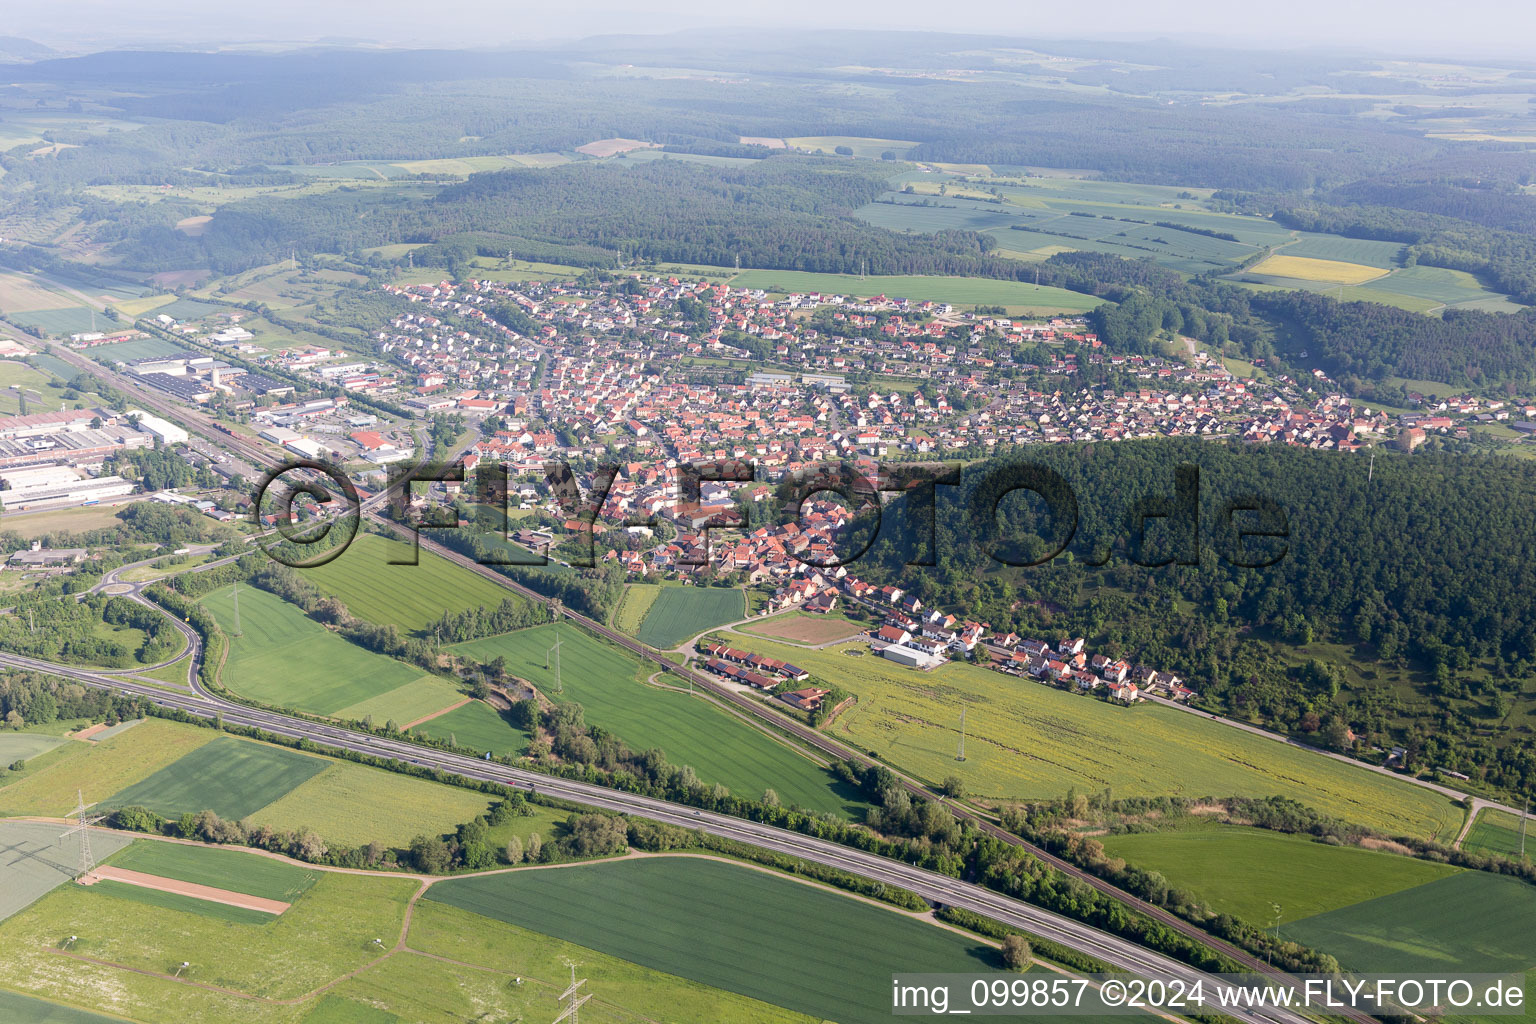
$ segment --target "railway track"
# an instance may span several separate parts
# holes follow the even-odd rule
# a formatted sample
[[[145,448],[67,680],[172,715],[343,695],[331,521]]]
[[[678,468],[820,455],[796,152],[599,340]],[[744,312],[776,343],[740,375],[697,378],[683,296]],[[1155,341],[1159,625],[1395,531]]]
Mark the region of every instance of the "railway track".
[[[551,608],[557,616],[564,617],[687,682],[826,757],[886,768],[911,795],[944,803],[958,819],[971,823],[980,833],[1026,851],[1054,869],[1203,946],[1210,948],[1250,971],[1285,980],[1289,975],[1250,953],[1203,930],[1163,908],[1150,903],[1004,829],[984,815],[968,807],[947,800],[927,786],[880,762],[717,682],[713,677],[676,663],[631,638],[544,595],[380,514],[377,509],[390,493],[383,490],[363,500],[361,512],[377,524],[498,585]],[[141,385],[71,352],[65,359],[86,372],[132,390],[149,408],[190,425],[250,461],[253,466],[276,470],[286,464],[268,451],[221,428],[212,417],[145,392]],[[1360,1024],[1377,1024],[1374,1017],[1359,1011],[1342,1011],[1339,1015]],[[430,457],[425,445],[415,467],[419,467]],[[403,744],[416,753],[429,749]]]

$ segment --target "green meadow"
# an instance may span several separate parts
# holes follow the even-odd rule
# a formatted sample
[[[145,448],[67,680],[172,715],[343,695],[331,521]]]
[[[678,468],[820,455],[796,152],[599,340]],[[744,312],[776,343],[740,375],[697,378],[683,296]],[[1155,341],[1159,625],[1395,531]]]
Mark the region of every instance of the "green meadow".
[[[1293,921],[1418,886],[1458,872],[1454,867],[1384,852],[1327,845],[1307,838],[1236,826],[1101,836],[1105,851],[1139,868],[1161,872],[1173,887],[1188,890],[1219,912],[1231,914],[1261,927],[1275,920],[1273,905],[1281,905],[1280,921]]]
[[[329,761],[283,748],[223,735],[101,802],[103,807],[142,806],[168,817],[209,809],[228,819],[242,819],[275,801],[325,769]]]
[[[441,618],[445,611],[458,612],[482,606],[494,608],[506,600],[522,603],[519,596],[427,550],[420,550],[418,564],[391,564],[391,560],[403,562],[413,557],[410,544],[361,532],[343,554],[325,565],[301,571],[303,576],[320,589],[342,601],[355,616],[380,625],[392,624],[408,632],[420,630]]]
[[[849,814],[857,812],[858,799],[835,788],[832,776],[807,758],[700,697],[647,685],[641,679],[653,671],[624,651],[572,626],[550,624],[456,645],[448,650],[484,663],[505,656],[509,673],[530,681],[551,699],[580,703],[587,721],[607,728],[637,752],[658,747],[672,764],[691,766],[704,781],[721,783],[733,792],[754,798],[773,787],[785,805],[796,804],[811,810]],[[561,643],[558,662],[563,689],[556,689],[555,659],[548,657],[557,637]],[[520,743],[524,739],[507,726]]]

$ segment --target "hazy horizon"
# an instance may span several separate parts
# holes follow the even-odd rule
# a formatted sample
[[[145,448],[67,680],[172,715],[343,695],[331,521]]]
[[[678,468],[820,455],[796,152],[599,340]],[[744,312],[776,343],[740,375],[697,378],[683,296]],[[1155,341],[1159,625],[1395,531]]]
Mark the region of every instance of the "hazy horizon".
[[[1443,7],[1420,0],[1375,1],[1347,6],[1316,0],[1297,0],[1282,11],[1249,8],[1207,0],[1155,5],[1113,0],[1071,10],[1052,4],[984,4],[965,8],[960,19],[922,3],[857,1],[831,5],[800,0],[723,5],[695,0],[675,0],[665,8],[625,8],[596,2],[512,10],[472,0],[452,0],[434,5],[429,15],[418,5],[395,0],[319,3],[277,0],[256,7],[215,9],[181,0],[145,0],[130,7],[105,0],[77,0],[68,4],[12,10],[5,32],[67,52],[163,46],[220,47],[282,47],[329,40],[395,47],[482,48],[555,41],[573,41],[596,35],[668,34],[690,30],[754,30],[819,31],[867,29],[991,35],[1042,40],[1172,40],[1197,46],[1366,52],[1385,56],[1531,59],[1529,40],[1536,36],[1536,6],[1478,0],[1459,6],[1457,20],[1448,22]]]

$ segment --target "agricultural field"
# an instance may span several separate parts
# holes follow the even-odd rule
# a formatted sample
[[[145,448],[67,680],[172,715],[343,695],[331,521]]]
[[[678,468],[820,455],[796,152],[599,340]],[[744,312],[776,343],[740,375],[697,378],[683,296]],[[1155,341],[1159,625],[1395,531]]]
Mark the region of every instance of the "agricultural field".
[[[117,361],[129,361],[147,358],[182,356],[189,356],[193,353],[159,337],[149,336],[141,338],[92,347],[84,351],[91,359],[110,365]]]
[[[9,511],[0,516],[5,530],[27,540],[62,531],[79,532],[112,527],[121,525],[114,507],[109,504],[58,511],[48,510],[38,512],[18,514]]]
[[[783,640],[799,644],[815,645],[849,638],[862,632],[868,627],[835,613],[826,615],[794,611],[776,615],[759,622],[750,623],[736,628],[741,632],[772,639]]]
[[[314,885],[320,873],[286,861],[237,850],[144,839],[139,839],[114,856],[101,858],[110,866],[274,900],[291,903]]]
[[[130,317],[137,318],[175,302],[178,297],[172,293],[160,293],[134,298],[123,299],[113,303],[113,307],[121,313]]]
[[[1282,253],[1270,257],[1249,269],[1255,274],[1313,282],[1323,282],[1348,285],[1359,284],[1384,276],[1380,268],[1342,261],[1290,255]]]
[[[251,814],[252,822],[285,829],[312,828],[330,843],[356,846],[375,841],[403,849],[418,833],[440,834],[487,811],[491,799],[482,793],[423,780],[349,762],[318,759],[324,770]]]
[[[7,919],[73,878],[80,870],[80,842],[78,836],[62,842],[59,834],[66,826],[40,822],[0,821],[0,884],[0,921]],[[105,857],[133,842],[132,836],[99,831],[92,835],[92,851],[96,857]],[[0,1012],[0,1020],[8,1019]]]
[[[56,383],[53,377],[22,362],[6,360],[0,362],[0,416],[18,415],[20,408],[24,388],[29,410],[36,410],[44,406],[51,406],[54,398],[54,387]]]
[[[739,865],[692,857],[632,858],[549,871],[528,871],[450,880],[433,885],[425,899],[547,934],[651,969],[846,1024],[888,1022],[890,974],[897,971],[976,972],[997,969],[996,952],[982,942],[837,893]]]
[[[744,594],[739,588],[692,587],[662,587],[657,599],[648,611],[636,636],[641,642],[660,649],[672,649],[702,632],[722,624],[743,618],[746,614]]]
[[[230,307],[184,298],[177,298],[170,303],[155,307],[153,311],[156,316],[166,315],[183,322],[198,321],[220,313],[228,312]],[[242,316],[246,315],[245,310],[238,310]]]
[[[66,1006],[15,993],[0,990],[0,1020],[26,1021],[30,1024],[115,1024],[120,1019],[106,1017],[70,1006]]]
[[[392,720],[402,726],[450,707],[465,698],[453,683],[436,676],[423,676],[413,682],[333,712],[338,719],[361,721],[372,718],[375,723],[382,724]]]
[[[1327,845],[1308,838],[1237,826],[1219,826],[1099,837],[1107,853],[1122,858],[1139,869],[1160,871],[1173,887],[1190,890],[1217,912],[1231,914],[1257,926],[1273,924],[1273,904],[1280,904],[1282,924],[1408,889],[1457,873],[1461,869],[1390,853]]]
[[[212,611],[229,638],[229,652],[220,677],[224,685],[239,695],[267,704],[328,715],[369,703],[391,704],[390,697],[397,694],[402,703],[415,704],[415,683],[431,676],[400,661],[364,649],[329,630],[277,596],[253,587],[244,587],[239,594],[239,631],[234,630],[234,601],[231,590],[219,590],[204,597],[201,603]],[[385,718],[396,717],[386,709]]]
[[[610,730],[634,750],[660,748],[672,764],[692,766],[703,780],[723,784],[734,792],[755,797],[770,787],[776,790],[784,804],[843,814],[857,814],[861,809],[857,796],[837,789],[831,774],[781,743],[696,696],[646,685],[640,678],[651,673],[627,653],[575,628],[550,624],[456,645],[448,650],[484,663],[505,656],[509,673],[534,683],[549,699],[581,703],[586,720]],[[555,690],[554,662],[546,669],[546,656],[558,637],[563,691]]]
[[[1116,795],[1288,796],[1335,816],[1400,834],[1449,838],[1459,829],[1463,815],[1450,801],[1427,790],[1172,708],[1144,705],[1126,708],[969,664],[954,663],[924,674],[872,656],[859,642],[815,651],[742,636],[733,645],[793,662],[817,677],[856,694],[860,700],[837,719],[832,731],[860,749],[875,750],[896,765],[933,781],[959,773],[970,793],[993,798],[1059,797],[1072,788],[1085,793],[1112,787]],[[956,766],[960,709],[966,709],[966,763]]]
[[[802,137],[788,137],[783,140],[789,147],[815,152],[823,152],[830,157],[838,146],[846,146],[852,149],[854,157],[866,159],[879,159],[884,152],[891,151],[899,158],[908,150],[917,147],[917,142],[902,140],[848,136],[806,136]]]
[[[1373,287],[1378,290],[1400,293],[1407,296],[1449,305],[1501,297],[1488,289],[1472,275],[1467,272],[1429,266],[1418,265],[1396,270],[1383,279],[1373,282]]]
[[[613,626],[623,632],[631,636],[636,635],[644,619],[659,595],[661,589],[659,585],[651,584],[629,583],[625,588],[624,596],[614,614]]]
[[[219,734],[207,728],[152,718],[141,725],[96,744],[70,742],[37,759],[18,780],[0,779],[0,815],[60,816],[71,812],[77,804],[77,791],[83,791],[87,803],[94,803],[150,776],[218,738]]]
[[[1461,847],[1468,852],[1489,853],[1512,857],[1518,857],[1522,848],[1522,823],[1519,816],[1490,808],[1484,808],[1479,813]],[[1523,829],[1526,835],[1525,848],[1527,852],[1536,852],[1536,825],[1528,820],[1523,823]]]
[[[430,738],[452,742],[456,745],[498,755],[521,755],[528,747],[528,737],[521,731],[511,726],[496,709],[480,701],[471,702],[415,726],[411,731]]]
[[[232,924],[261,926],[275,919],[273,915],[263,911],[161,889],[137,885],[103,877],[91,883],[91,889],[100,895],[132,903],[205,917]]]
[[[304,1010],[270,1007],[264,1000],[300,1000],[317,988],[359,968],[379,955],[371,940],[377,936],[391,943],[401,934],[407,902],[419,883],[412,879],[327,872],[283,914],[258,926],[234,924],[200,913],[121,898],[95,886],[63,886],[0,925],[0,972],[10,985],[47,998],[90,997],[99,1009],[140,1019],[171,1020],[299,1020]],[[165,976],[184,961],[190,964],[181,977],[259,997],[243,999],[177,983]],[[105,963],[62,960],[53,951],[62,935],[80,935],[70,951]]]
[[[521,597],[428,551],[420,550],[419,565],[390,564],[391,560],[404,561],[411,557],[411,547],[406,543],[360,532],[345,553],[324,566],[302,570],[302,575],[320,589],[342,601],[355,616],[380,625],[393,624],[406,631],[418,631],[438,620],[446,612],[458,612],[483,606],[493,609],[506,600],[522,603]]]
[[[747,270],[729,280],[732,286],[754,288],[775,293],[800,292],[821,292],[865,298],[880,294],[895,298],[949,303],[956,306],[1003,305],[1012,313],[1043,315],[1054,313],[1085,312],[1104,304],[1104,300],[1087,294],[1023,282],[978,278],[923,276],[875,276],[864,278],[854,276],[773,270]]]
[[[328,760],[251,740],[222,735],[101,802],[103,809],[140,805],[167,817],[209,809],[230,820],[247,817],[298,787],[302,783],[325,770]]]
[[[18,761],[26,761],[48,752],[66,741],[62,736],[31,732],[9,732],[0,734],[0,768]]]
[[[1525,971],[1536,966],[1536,887],[1515,878],[1476,871],[1464,871],[1430,883],[1296,922],[1285,927],[1284,936],[1333,954],[1348,969],[1409,974],[1417,972],[1471,972],[1494,973]]]
[[[489,156],[473,156],[456,158],[401,161],[393,164],[411,174],[429,173],[453,175],[465,177],[478,172],[534,167],[548,167],[570,162],[570,158],[560,153],[535,153],[531,154],[512,154]]]
[[[35,327],[51,337],[61,337],[76,333],[82,333],[112,325],[103,315],[93,315],[91,308],[81,305],[25,311],[5,311],[3,315],[9,321],[23,327]]]
[[[1302,232],[1295,242],[1283,245],[1283,255],[1341,262],[1388,270],[1401,266],[1401,259],[1405,246],[1400,243]]]
[[[821,1017],[809,1017],[436,902],[418,902],[406,937],[412,950],[380,954],[375,937],[388,949],[402,936],[408,904],[419,883],[410,878],[314,871],[314,884],[295,896],[285,914],[247,925],[155,899],[120,898],[125,885],[62,886],[0,925],[0,972],[18,992],[0,992],[0,1020],[73,1024],[94,1024],[109,1019],[36,999],[86,1003],[114,1019],[200,1021],[210,1024],[395,1024],[423,1020],[541,1020],[569,979],[567,962],[578,961],[595,997],[582,1008],[582,1018],[594,1024],[631,1024],[638,1019],[703,1024],[726,1020],[743,1024],[814,1024]],[[189,848],[206,858],[266,859],[227,850]],[[86,960],[58,956],[59,935],[80,935],[70,950]],[[273,861],[282,871],[308,875],[308,869]],[[180,981],[170,974],[185,961]],[[538,816],[517,821],[539,825]]]
[[[42,279],[10,271],[0,272],[0,314],[7,315],[15,311],[29,311],[64,308],[79,305],[79,300],[48,287]]]

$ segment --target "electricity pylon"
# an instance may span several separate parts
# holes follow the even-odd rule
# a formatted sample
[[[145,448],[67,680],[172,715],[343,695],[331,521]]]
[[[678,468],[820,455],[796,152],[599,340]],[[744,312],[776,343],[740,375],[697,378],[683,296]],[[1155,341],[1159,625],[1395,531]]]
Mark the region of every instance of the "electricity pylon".
[[[571,974],[571,983],[567,990],[556,998],[562,1000],[569,999],[569,1004],[566,1008],[551,1024],[559,1024],[568,1020],[572,1024],[578,1024],[578,1011],[580,1006],[584,1004],[592,997],[591,993],[579,995],[578,990],[580,986],[586,983],[586,979],[577,980],[575,976],[575,962],[567,961]]]
[[[83,803],[83,792],[77,789],[77,807],[75,811],[76,824],[58,836],[59,842],[77,834],[80,838],[81,856],[81,869],[77,879],[85,878],[94,868],[94,862],[89,839],[89,828],[103,820],[105,816],[86,817],[87,806]]]

